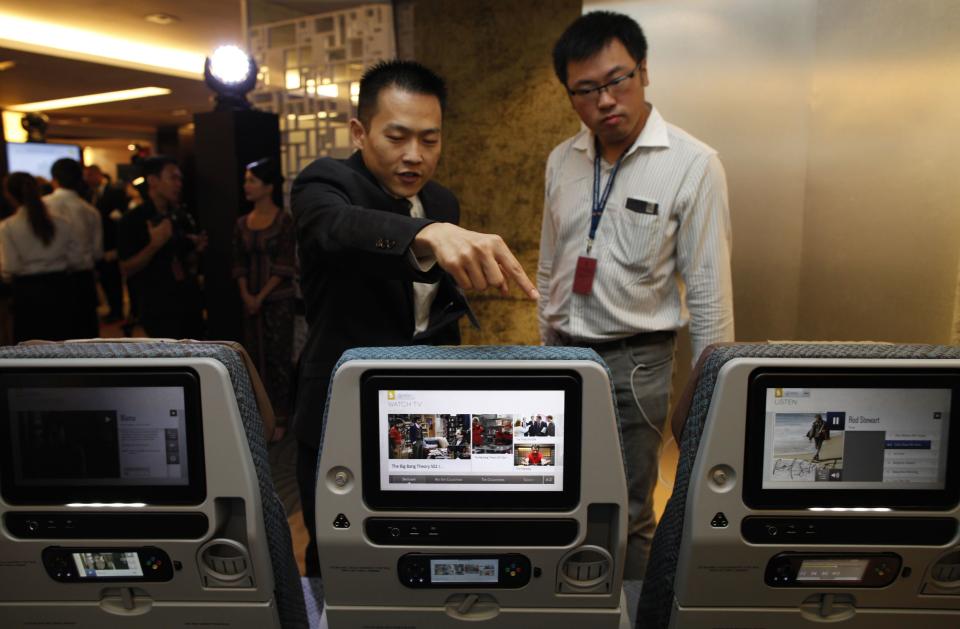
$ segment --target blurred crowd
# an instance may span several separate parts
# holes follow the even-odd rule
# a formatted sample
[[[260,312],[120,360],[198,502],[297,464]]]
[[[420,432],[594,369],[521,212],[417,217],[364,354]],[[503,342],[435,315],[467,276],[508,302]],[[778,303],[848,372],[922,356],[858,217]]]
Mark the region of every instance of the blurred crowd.
[[[4,178],[0,217],[0,345],[36,339],[55,340],[117,336],[206,339],[202,257],[207,247],[207,235],[182,203],[183,176],[177,161],[164,155],[140,159],[134,181],[114,181],[96,165],[84,167],[75,159],[63,158],[51,165],[50,180],[19,171]],[[281,170],[273,158],[262,159],[248,165],[242,189],[252,211],[241,211],[234,230],[233,273],[242,302],[243,344],[257,365],[275,407],[279,425],[289,415],[292,391],[297,269],[293,220],[283,208]]]

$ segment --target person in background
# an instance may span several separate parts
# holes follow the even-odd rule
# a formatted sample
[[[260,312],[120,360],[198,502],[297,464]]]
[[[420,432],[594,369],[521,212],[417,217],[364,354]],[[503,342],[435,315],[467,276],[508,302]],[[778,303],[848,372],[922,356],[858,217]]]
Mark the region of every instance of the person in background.
[[[147,192],[142,204],[125,215],[118,226],[118,251],[121,269],[140,302],[140,321],[149,337],[203,339],[202,296],[197,276],[197,255],[205,250],[207,243],[206,234],[196,232],[190,218],[182,213],[179,206],[182,186],[182,174],[175,160],[165,156],[154,156],[143,161],[141,166]]]
[[[83,168],[77,160],[62,158],[53,163],[51,170],[55,191],[42,198],[50,213],[61,217],[71,223],[77,238],[79,265],[71,274],[72,304],[69,316],[73,323],[71,338],[95,338],[99,336],[99,324],[97,309],[99,302],[94,271],[95,265],[103,256],[103,236],[101,216],[96,209],[81,196],[84,191]]]
[[[296,262],[294,225],[292,217],[282,209],[282,178],[278,163],[273,158],[265,158],[247,165],[243,188],[246,200],[254,204],[252,211],[238,219],[235,226],[233,247],[234,257],[233,276],[237,281],[243,305],[244,346],[256,364],[276,413],[277,422],[272,441],[278,441],[283,437],[287,420],[291,413],[293,365],[292,360]]]
[[[527,457],[527,465],[534,465],[538,466],[543,464],[543,459],[541,454],[539,450],[539,446],[533,445]]]
[[[388,435],[392,450],[391,458],[397,459],[401,456],[403,440],[403,436],[398,426],[398,423],[392,423]]]
[[[72,294],[68,272],[80,264],[76,237],[71,223],[58,215],[51,214],[42,200],[36,179],[28,173],[14,172],[6,179],[4,191],[12,205],[17,208],[15,214],[0,223],[0,270],[5,280],[13,282],[13,334],[15,343],[32,339],[65,340],[71,337],[72,326],[70,317]]]
[[[88,200],[100,213],[103,247],[103,257],[97,264],[97,274],[109,307],[109,311],[104,318],[104,323],[113,323],[123,318],[123,296],[122,277],[118,260],[117,245],[117,235],[118,223],[127,209],[128,199],[123,187],[111,185],[107,177],[96,164],[84,168],[84,179],[88,189]]]
[[[52,193],[54,189],[52,182],[46,178],[41,176],[35,178],[37,184],[38,190],[41,196],[42,197]]]
[[[483,444],[483,428],[478,417],[473,417],[472,422],[472,441],[475,446]]]
[[[628,538],[625,579],[643,579],[656,523],[653,496],[671,385],[676,332],[689,321],[694,362],[706,345],[734,340],[733,296],[730,265],[731,233],[725,173],[715,150],[665,121],[655,107],[644,99],[649,82],[646,40],[639,25],[627,15],[602,11],[585,14],[573,22],[558,40],[553,51],[554,70],[583,126],[579,132],[553,149],[546,164],[545,197],[537,280],[541,297],[537,308],[542,343],[593,348],[610,368],[621,421],[629,499]]]
[[[0,281],[0,345],[9,345],[13,343],[13,294],[11,285],[6,282]],[[0,222],[13,215],[16,209],[8,199],[8,195],[4,193],[2,184],[0,184]]]

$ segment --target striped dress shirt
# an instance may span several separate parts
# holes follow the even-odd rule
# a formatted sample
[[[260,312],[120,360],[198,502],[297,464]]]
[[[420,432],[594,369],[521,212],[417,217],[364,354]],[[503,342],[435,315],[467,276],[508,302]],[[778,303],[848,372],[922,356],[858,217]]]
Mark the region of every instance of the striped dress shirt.
[[[592,207],[595,147],[593,134],[587,128],[554,148],[547,163],[544,209],[537,280],[540,297],[538,312],[541,340],[548,345],[556,342],[555,330],[584,343],[603,342],[646,332],[678,329],[690,322],[694,361],[708,344],[734,339],[732,287],[730,265],[731,235],[725,173],[715,150],[666,122],[653,107],[641,133],[624,156],[589,254],[598,260],[591,295],[573,294],[572,290],[578,257],[585,255]],[[601,191],[606,184],[614,165],[601,161]]]

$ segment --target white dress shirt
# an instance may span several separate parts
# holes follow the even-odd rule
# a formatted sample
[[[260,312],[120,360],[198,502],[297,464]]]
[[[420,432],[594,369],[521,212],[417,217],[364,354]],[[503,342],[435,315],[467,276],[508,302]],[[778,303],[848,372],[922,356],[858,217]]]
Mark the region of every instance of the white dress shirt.
[[[64,188],[57,188],[54,192],[43,197],[44,202],[52,215],[59,216],[72,223],[76,236],[80,259],[78,270],[93,270],[96,261],[103,257],[103,231],[100,213],[89,203],[80,197],[75,191]]]
[[[413,282],[415,327],[414,336],[426,330],[429,325],[430,309],[439,289],[439,283],[429,283]],[[425,218],[425,211],[419,197],[416,195],[407,199],[411,202],[410,216],[414,218]],[[417,258],[410,252],[416,266],[422,271],[428,271],[436,262],[435,258]]]
[[[35,235],[27,217],[26,209],[22,207],[14,214],[0,223],[0,269],[5,279],[20,276],[56,272],[76,269],[80,263],[79,253],[72,223],[59,216],[51,215],[54,226],[54,234],[50,243],[46,245]]]
[[[586,129],[554,148],[547,163],[544,209],[537,280],[541,297],[537,307],[542,342],[550,344],[555,330],[583,342],[603,342],[641,333],[682,328],[689,319],[694,361],[709,343],[734,340],[730,263],[731,235],[725,175],[715,150],[666,122],[653,107],[642,131],[624,156],[599,225],[590,256],[598,259],[591,295],[576,294],[572,291],[577,260],[586,253],[592,206],[595,146],[593,133]],[[602,161],[601,191],[606,184],[614,165]],[[687,312],[684,308],[679,275],[684,280]]]

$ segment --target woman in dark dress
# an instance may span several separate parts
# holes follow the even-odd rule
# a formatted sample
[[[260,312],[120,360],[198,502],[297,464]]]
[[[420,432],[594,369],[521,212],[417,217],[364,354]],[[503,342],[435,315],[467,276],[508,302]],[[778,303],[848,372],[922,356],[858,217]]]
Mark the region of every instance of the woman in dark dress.
[[[292,411],[291,405],[293,368],[292,359],[296,261],[294,224],[291,215],[282,209],[282,178],[278,164],[273,159],[267,158],[247,165],[243,189],[246,199],[254,204],[253,210],[237,220],[234,235],[234,251],[235,259],[233,275],[237,280],[244,310],[244,345],[256,364],[275,411],[277,422],[272,441],[282,440],[287,419]]]

